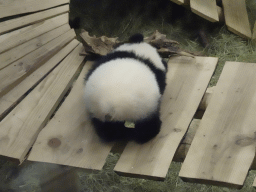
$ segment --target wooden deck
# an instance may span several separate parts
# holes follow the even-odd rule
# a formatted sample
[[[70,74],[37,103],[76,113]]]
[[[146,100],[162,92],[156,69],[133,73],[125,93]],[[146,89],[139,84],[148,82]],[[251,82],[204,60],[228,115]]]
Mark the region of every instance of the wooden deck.
[[[75,39],[75,32],[68,26],[68,15],[69,5],[67,0],[42,0],[30,1],[20,0],[22,6],[17,7],[15,1],[3,1],[0,7],[0,18],[6,18],[0,25],[0,155],[14,158],[20,161],[35,161],[66,165],[92,170],[101,170],[109,154],[119,143],[103,143],[96,134],[85,111],[85,106],[83,98],[83,90],[84,78],[93,63],[86,62],[85,58],[78,55],[82,50],[82,44]],[[217,64],[219,58],[207,57],[176,57],[170,58],[168,64],[167,87],[163,97],[161,108],[161,118],[163,122],[160,134],[148,143],[142,145],[130,142],[126,144],[114,169],[120,175],[158,180],[164,180],[170,165],[173,159],[184,159],[187,152],[188,153],[181,169],[180,176],[185,180],[218,184],[238,187],[242,186],[255,156],[255,108],[256,94],[255,83],[256,64],[250,63],[227,62],[217,85],[213,90],[205,92]],[[218,22],[215,1],[206,2],[191,0],[190,5],[194,12]],[[195,114],[198,109],[204,109],[208,107],[202,120],[193,120]],[[187,4],[189,1],[175,0],[178,4]],[[227,6],[230,1],[224,0],[223,7]],[[207,11],[209,7],[213,8],[211,12]],[[26,14],[18,17],[14,14]],[[245,21],[238,21],[247,25]],[[241,1],[241,7],[245,6]],[[256,28],[254,27],[254,39]]]

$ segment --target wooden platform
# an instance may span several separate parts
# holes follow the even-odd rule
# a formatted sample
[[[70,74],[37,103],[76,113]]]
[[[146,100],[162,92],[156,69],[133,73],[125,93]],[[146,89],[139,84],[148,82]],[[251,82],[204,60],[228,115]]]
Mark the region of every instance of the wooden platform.
[[[90,170],[101,170],[111,150],[121,143],[103,143],[95,133],[88,116],[85,112],[85,104],[83,98],[83,82],[86,74],[93,64],[84,60],[79,54],[82,50],[82,44],[75,40],[75,34],[68,24],[68,13],[69,6],[67,0],[50,1],[46,0],[26,1],[20,0],[22,6],[16,7],[15,1],[4,1],[0,6],[0,34],[0,155],[14,158],[20,161],[38,161],[79,167]],[[206,91],[209,82],[217,64],[219,58],[207,57],[183,57],[171,57],[168,63],[167,86],[161,105],[161,118],[163,122],[160,134],[148,143],[141,145],[131,142],[126,144],[114,169],[118,174],[128,176],[158,180],[164,180],[172,160],[183,160],[188,152],[180,173],[181,177],[185,180],[218,184],[224,184],[228,186],[242,186],[255,154],[255,135],[254,131],[255,117],[255,83],[256,64],[227,62],[216,88]],[[198,109],[204,110],[208,107],[201,121],[192,119]],[[194,10],[202,9],[203,4],[190,0]],[[189,1],[178,1],[182,4]],[[13,14],[26,14],[17,16]]]
[[[253,26],[251,27],[249,22],[248,15],[246,8],[246,1],[244,0],[222,0],[220,4],[222,5],[218,7],[217,2],[219,0],[170,0],[178,5],[182,5],[190,9],[194,13],[198,15],[203,18],[212,22],[225,22],[228,29],[232,32],[244,38],[250,39],[254,38],[252,36],[252,32],[251,30]]]

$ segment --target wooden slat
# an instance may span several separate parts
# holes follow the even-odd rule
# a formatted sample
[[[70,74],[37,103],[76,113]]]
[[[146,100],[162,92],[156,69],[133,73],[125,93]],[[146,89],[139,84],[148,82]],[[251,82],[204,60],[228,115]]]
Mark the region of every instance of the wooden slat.
[[[28,41],[34,38],[54,29],[66,23],[68,23],[68,13],[55,17],[29,26],[0,36],[0,53],[8,50],[12,48]]]
[[[13,89],[2,97],[0,97],[0,121],[22,98],[29,90],[33,89],[36,84],[40,82],[43,77],[51,70],[64,58],[77,46],[79,42],[77,40],[73,40],[72,42],[65,47],[59,52],[55,55],[52,58],[26,78],[19,84]]]
[[[44,126],[47,122],[57,106],[66,92],[70,86],[83,65],[83,57],[79,56],[79,52],[81,52],[83,46],[80,44],[74,51],[65,58],[61,64],[56,67],[28,96],[10,113],[0,123],[0,154],[6,156],[10,157],[17,158],[22,162],[39,133]]]
[[[0,55],[0,70],[4,68],[13,62],[17,60],[35,50],[41,47],[49,42],[54,39],[70,30],[70,26],[67,24],[59,27],[42,35],[16,47],[8,51],[1,54]]]
[[[218,13],[217,8],[216,0],[190,0],[190,4],[192,12],[193,12],[198,15],[212,22],[216,22],[219,21]]]
[[[247,13],[245,0],[222,0],[222,2],[224,10],[225,21],[227,26],[230,31],[242,37],[251,39],[252,35]]]
[[[207,108],[185,160],[180,172],[180,176],[185,179],[192,180],[197,180],[209,183],[216,182],[237,187],[242,186],[252,163],[255,153],[256,137],[255,133],[256,115],[256,80],[255,76],[256,70],[256,64],[246,63],[226,62],[224,68],[217,85],[214,90],[213,95]]]
[[[184,1],[186,0],[170,0],[173,2],[179,5],[185,4],[184,3]]]
[[[168,63],[167,86],[163,96],[161,107],[161,113],[162,125],[160,133],[152,140],[142,145],[132,142],[128,143],[117,164],[114,170],[120,174],[161,180],[165,178],[169,167],[175,152],[189,125],[197,109],[217,64],[217,58],[207,57],[198,57],[194,58],[188,57],[175,57],[170,59]]]
[[[84,68],[70,93],[51,121],[47,125],[41,132],[38,137],[29,156],[28,160],[62,164],[96,170],[101,170],[110,151],[114,143],[102,143],[99,139],[94,130],[86,113],[83,95],[84,85],[84,78],[86,73],[91,66],[91,63],[87,62]],[[59,146],[53,145],[59,142]]]
[[[75,37],[75,34],[73,30],[69,30],[69,31],[51,41],[38,49],[34,51],[22,58],[11,64],[5,68],[0,71],[0,96],[1,96],[6,93],[23,79],[37,68],[43,63],[50,59],[51,55],[52,56],[68,43]]]
[[[69,6],[67,5],[65,5],[63,6],[48,10],[33,14],[26,16],[21,17],[14,19],[5,21],[0,23],[0,34],[2,34],[6,32],[26,26],[30,24],[34,24],[35,23],[60,14],[65,13],[69,11]]]
[[[69,0],[21,0],[17,1],[13,0],[2,0],[0,4],[0,18],[16,15],[24,13],[34,12],[46,9],[60,5],[69,3]]]

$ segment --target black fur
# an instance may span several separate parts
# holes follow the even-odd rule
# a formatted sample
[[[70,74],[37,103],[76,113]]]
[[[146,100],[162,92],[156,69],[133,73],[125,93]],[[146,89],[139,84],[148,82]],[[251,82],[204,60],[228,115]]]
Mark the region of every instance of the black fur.
[[[160,91],[160,92],[162,95],[164,91],[166,86],[166,80],[165,82],[166,76],[166,72],[163,71],[155,67],[153,63],[148,59],[143,58],[136,55],[135,53],[131,52],[119,51],[115,51],[117,52],[114,52],[102,57],[97,61],[96,62],[91,70],[90,70],[85,78],[85,80],[89,80],[88,79],[93,72],[101,65],[105,64],[110,61],[112,60],[126,58],[132,58],[138,60],[148,66],[150,69],[155,75]],[[166,68],[167,68],[167,64],[162,60],[163,63]]]
[[[70,28],[79,29],[80,27],[81,18],[79,17],[75,17],[75,18],[71,20],[70,18],[69,21]]]
[[[135,34],[129,38],[129,42],[132,43],[139,43],[143,42],[144,38],[143,35],[138,33],[139,34]]]
[[[92,118],[92,122],[96,131],[96,132],[100,138],[104,141],[109,142],[123,140],[133,140],[137,142],[138,143],[142,144],[152,139],[153,138],[160,132],[161,124],[162,123],[159,117],[159,112],[158,110],[155,114],[145,119],[135,122],[135,128],[126,128],[123,121],[121,122],[107,122],[109,121],[103,122],[96,118]]]

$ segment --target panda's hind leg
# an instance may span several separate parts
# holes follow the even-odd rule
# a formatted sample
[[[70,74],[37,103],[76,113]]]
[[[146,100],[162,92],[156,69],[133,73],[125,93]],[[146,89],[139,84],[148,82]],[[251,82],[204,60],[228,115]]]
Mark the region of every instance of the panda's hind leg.
[[[129,139],[130,135],[130,133],[128,129],[124,127],[124,122],[111,122],[109,121],[103,122],[100,120],[96,118],[93,118],[91,119],[96,132],[99,137],[104,141],[108,142],[121,140],[125,139]]]
[[[160,131],[161,125],[162,123],[160,119],[159,112],[157,112],[157,113],[153,115],[146,119],[141,120],[137,122],[136,123],[135,128],[134,139],[137,143],[141,143],[142,144],[150,140],[156,136]]]

